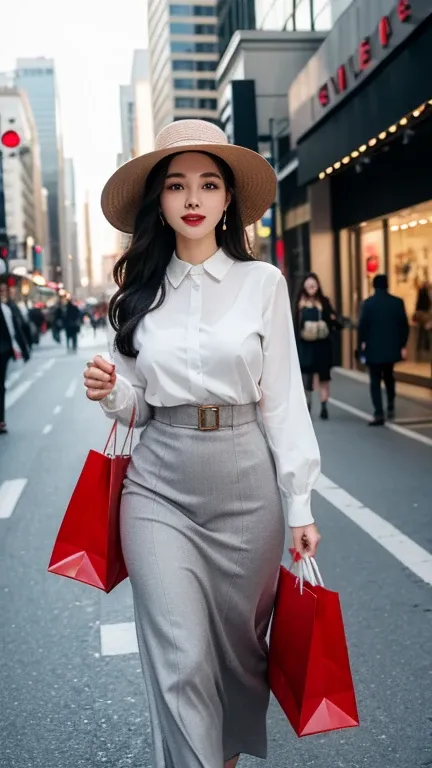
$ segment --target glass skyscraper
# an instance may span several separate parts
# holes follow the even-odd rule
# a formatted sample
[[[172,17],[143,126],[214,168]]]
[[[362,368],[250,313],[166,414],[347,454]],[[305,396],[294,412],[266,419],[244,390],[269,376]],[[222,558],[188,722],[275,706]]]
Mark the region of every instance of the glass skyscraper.
[[[53,59],[41,58],[18,59],[16,69],[16,86],[26,92],[31,106],[37,130],[41,154],[42,177],[43,185],[48,190],[48,205],[50,252],[49,279],[62,282],[66,279],[67,257],[65,246],[64,176],[63,167],[63,153],[54,63]]]

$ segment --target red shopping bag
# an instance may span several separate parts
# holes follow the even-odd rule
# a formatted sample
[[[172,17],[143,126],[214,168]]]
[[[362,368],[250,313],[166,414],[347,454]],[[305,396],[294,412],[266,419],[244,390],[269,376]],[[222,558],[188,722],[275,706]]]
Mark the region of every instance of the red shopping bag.
[[[119,524],[120,504],[123,484],[130,458],[130,448],[128,456],[123,454],[129,438],[131,447],[135,415],[133,415],[121,455],[115,455],[116,449],[117,421],[113,426],[103,453],[90,450],[60,527],[48,567],[49,572],[64,576],[98,588],[108,593],[128,576],[121,549]],[[107,455],[106,450],[114,438],[114,455]]]
[[[323,587],[304,584],[302,593],[296,576],[282,565],[271,629],[268,670],[270,687],[298,736],[304,736],[360,725],[349,660],[339,596]]]

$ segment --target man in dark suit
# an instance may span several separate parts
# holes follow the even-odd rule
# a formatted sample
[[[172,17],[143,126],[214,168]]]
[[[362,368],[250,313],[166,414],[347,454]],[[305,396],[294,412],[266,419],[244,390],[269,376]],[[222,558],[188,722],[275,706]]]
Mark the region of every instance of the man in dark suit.
[[[409,325],[403,300],[388,293],[388,280],[386,275],[377,275],[374,279],[373,285],[375,291],[374,295],[364,301],[360,314],[358,336],[360,354],[364,357],[370,373],[370,386],[371,396],[375,412],[374,419],[370,422],[370,426],[383,426],[385,422],[381,390],[381,381],[384,380],[387,396],[387,418],[393,418],[395,406],[395,388],[394,365],[406,356],[406,346],[409,334]]]
[[[10,301],[8,284],[4,280],[0,282],[0,434],[5,434],[7,431],[5,420],[5,383],[8,364],[11,359],[15,359],[20,356],[26,361],[29,359],[29,352],[24,334],[22,328],[20,318],[20,313],[14,302]]]

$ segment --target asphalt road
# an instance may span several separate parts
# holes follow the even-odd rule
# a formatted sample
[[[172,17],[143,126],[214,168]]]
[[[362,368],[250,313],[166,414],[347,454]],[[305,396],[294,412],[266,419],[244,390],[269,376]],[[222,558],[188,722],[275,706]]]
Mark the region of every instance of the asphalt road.
[[[8,397],[9,435],[0,438],[0,768],[150,768],[150,727],[138,657],[133,646],[131,586],[125,581],[110,595],[46,573],[54,538],[89,448],[102,449],[109,425],[98,406],[85,400],[82,384],[84,361],[97,351],[105,352],[105,336],[86,333],[78,356],[69,355],[47,339],[27,366],[12,372]],[[390,430],[370,430],[356,414],[332,405],[330,422],[316,424],[323,457],[323,478],[314,497],[314,511],[323,536],[318,560],[327,586],[340,592],[360,713],[362,727],[298,740],[276,703],[272,702],[269,720],[269,757],[267,762],[242,757],[241,768],[364,768],[425,768],[432,765],[432,562],[431,483],[432,446]],[[368,409],[366,389],[357,382],[337,380],[333,397],[357,409]],[[114,654],[105,641],[113,629],[117,644]]]

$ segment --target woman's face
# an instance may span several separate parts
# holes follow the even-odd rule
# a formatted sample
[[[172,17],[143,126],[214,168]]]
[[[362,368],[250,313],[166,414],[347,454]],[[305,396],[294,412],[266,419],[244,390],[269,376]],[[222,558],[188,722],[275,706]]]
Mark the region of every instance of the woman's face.
[[[315,278],[312,277],[308,277],[305,282],[304,285],[304,289],[306,293],[308,296],[312,297],[316,296],[316,295],[318,291],[318,284]]]
[[[221,174],[215,162],[205,154],[197,152],[189,152],[176,156],[170,163],[160,198],[160,205],[164,218],[177,234],[192,239],[200,239],[212,233],[224,214],[224,210],[230,202],[231,196],[227,191]]]

